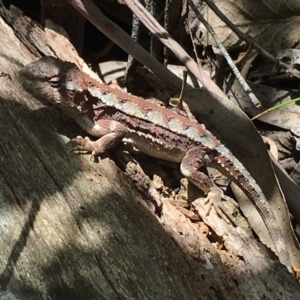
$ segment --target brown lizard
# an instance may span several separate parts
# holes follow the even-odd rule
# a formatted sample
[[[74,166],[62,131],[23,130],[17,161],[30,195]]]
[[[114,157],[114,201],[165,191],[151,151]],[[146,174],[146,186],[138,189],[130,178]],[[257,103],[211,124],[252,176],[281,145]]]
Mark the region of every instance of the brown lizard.
[[[24,88],[39,98],[47,100],[67,112],[88,134],[100,138],[94,142],[87,138],[78,137],[74,139],[76,145],[74,149],[77,153],[91,153],[96,156],[110,149],[120,142],[129,143],[147,155],[168,161],[180,163],[181,173],[191,182],[207,194],[207,200],[216,208],[217,212],[221,210],[226,211],[222,203],[223,193],[208,176],[198,170],[202,166],[210,166],[219,170],[240,187],[253,203],[264,221],[270,234],[280,261],[291,270],[290,258],[279,226],[268,202],[259,186],[242,164],[223,144],[202,125],[192,119],[168,109],[149,102],[143,99],[112,88],[93,79],[78,69],[75,64],[51,57],[44,57],[39,60],[28,65],[20,71],[19,79]]]

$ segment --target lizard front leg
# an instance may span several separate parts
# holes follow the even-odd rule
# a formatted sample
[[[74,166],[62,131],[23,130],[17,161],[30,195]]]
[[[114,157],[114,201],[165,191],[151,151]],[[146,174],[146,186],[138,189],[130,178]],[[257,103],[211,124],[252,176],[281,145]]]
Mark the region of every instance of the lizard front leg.
[[[227,209],[222,203],[222,199],[228,200],[235,205],[238,205],[229,197],[225,196],[222,190],[218,187],[216,185],[212,179],[211,179],[205,174],[199,170],[201,166],[207,166],[211,160],[208,154],[199,147],[195,147],[190,149],[183,158],[180,167],[181,172],[186,178],[200,189],[207,194],[206,201],[208,203],[208,207],[206,211],[206,215],[208,215],[212,207],[214,207],[217,213],[227,221],[226,215],[234,224],[234,221],[231,215]]]
[[[75,145],[72,151],[78,154],[86,154],[90,153],[94,156],[97,156],[107,151],[115,146],[120,143],[127,133],[127,127],[121,123],[113,120],[101,119],[94,122],[82,115],[81,117],[76,119],[77,123],[87,132],[92,135],[100,138],[94,142],[87,137],[83,138],[84,137],[78,136],[70,141]]]

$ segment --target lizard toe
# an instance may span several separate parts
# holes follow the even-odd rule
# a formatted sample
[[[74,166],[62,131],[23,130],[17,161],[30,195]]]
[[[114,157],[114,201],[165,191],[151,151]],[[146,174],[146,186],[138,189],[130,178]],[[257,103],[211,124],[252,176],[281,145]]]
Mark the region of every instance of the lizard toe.
[[[237,204],[234,200],[229,197],[225,195],[221,189],[217,187],[213,187],[208,193],[206,198],[205,199],[205,204],[207,205],[206,210],[206,214],[204,215],[208,216],[211,211],[213,207],[218,215],[228,223],[232,222],[230,223],[236,224],[231,214],[227,208],[226,208],[222,202],[222,199],[226,200],[234,204],[234,205],[238,205]]]

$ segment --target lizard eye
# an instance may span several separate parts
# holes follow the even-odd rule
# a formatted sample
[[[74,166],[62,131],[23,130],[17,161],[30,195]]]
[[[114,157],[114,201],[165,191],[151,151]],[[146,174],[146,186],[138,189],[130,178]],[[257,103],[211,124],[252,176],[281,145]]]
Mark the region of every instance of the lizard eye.
[[[53,78],[49,79],[49,82],[51,86],[55,88],[59,87],[60,83],[60,78],[58,77],[51,77]]]

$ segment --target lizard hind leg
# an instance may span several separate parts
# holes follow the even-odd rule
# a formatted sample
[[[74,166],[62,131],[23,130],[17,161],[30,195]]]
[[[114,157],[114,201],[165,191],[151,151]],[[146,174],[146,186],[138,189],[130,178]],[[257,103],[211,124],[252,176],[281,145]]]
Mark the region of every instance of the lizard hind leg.
[[[205,151],[198,147],[194,147],[188,151],[182,160],[180,167],[181,172],[186,178],[200,189],[208,195],[205,199],[205,204],[209,204],[206,210],[206,217],[210,212],[213,206],[214,207],[218,215],[223,218],[227,222],[229,222],[228,219],[235,224],[234,220],[227,208],[226,208],[222,202],[222,199],[227,200],[237,206],[235,201],[229,197],[224,195],[223,191],[217,186],[211,178],[198,169],[202,166],[206,166],[208,163],[207,159],[209,159]]]

